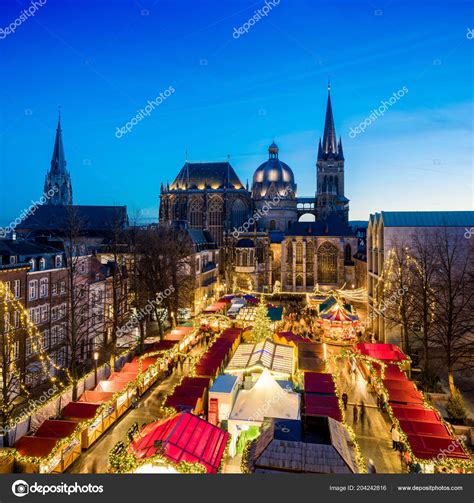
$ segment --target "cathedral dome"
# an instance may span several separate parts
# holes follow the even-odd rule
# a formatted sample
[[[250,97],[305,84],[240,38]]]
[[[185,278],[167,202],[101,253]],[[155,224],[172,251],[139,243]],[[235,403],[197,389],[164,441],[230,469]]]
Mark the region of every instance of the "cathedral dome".
[[[279,148],[274,142],[268,147],[269,159],[258,167],[253,176],[253,185],[252,190],[254,197],[258,198],[263,197],[267,197],[282,193],[289,188],[293,193],[293,197],[296,190],[293,171],[287,164],[279,160]],[[291,197],[291,193],[288,195]]]

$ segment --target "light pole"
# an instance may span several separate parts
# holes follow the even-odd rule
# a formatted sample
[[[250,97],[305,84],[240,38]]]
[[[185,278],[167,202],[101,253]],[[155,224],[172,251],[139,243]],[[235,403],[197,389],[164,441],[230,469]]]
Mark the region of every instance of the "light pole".
[[[94,370],[95,386],[97,386],[97,382],[98,378],[97,373],[97,369],[99,354],[96,350],[93,355],[94,365]]]

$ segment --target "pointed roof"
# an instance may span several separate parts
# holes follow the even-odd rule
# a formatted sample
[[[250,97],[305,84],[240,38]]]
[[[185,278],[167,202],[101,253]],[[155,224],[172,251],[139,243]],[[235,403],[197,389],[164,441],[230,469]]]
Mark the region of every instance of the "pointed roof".
[[[66,171],[66,162],[64,152],[62,136],[61,121],[60,111],[58,117],[58,122],[52,158],[51,163],[51,174],[64,174]]]
[[[330,88],[328,85],[328,96],[326,112],[324,131],[323,140],[323,149],[325,154],[331,153],[333,154],[337,153],[337,142],[333,116],[331,100],[330,92]]]
[[[253,387],[249,390],[240,390],[229,418],[231,420],[250,421],[259,422],[263,421],[264,417],[269,417],[285,419],[300,419],[300,394],[289,391],[284,391],[272,376],[269,370],[265,369]]]

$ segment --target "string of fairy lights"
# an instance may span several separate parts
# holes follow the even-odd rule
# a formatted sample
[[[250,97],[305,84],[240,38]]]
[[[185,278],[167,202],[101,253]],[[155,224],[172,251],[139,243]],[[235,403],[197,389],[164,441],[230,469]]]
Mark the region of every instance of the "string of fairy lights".
[[[407,436],[401,427],[399,422],[388,400],[386,403],[388,414],[392,423],[396,425],[412,462],[420,465],[425,464],[432,464],[440,468],[448,470],[467,470],[473,467],[472,459],[460,459],[447,456],[435,456],[429,460],[417,458],[412,449]],[[355,358],[362,361],[366,366],[371,377],[377,384],[380,390],[388,397],[388,391],[383,383],[385,376],[385,371],[387,364],[381,360],[367,355],[363,355],[349,348],[344,348],[335,358]],[[399,362],[390,362],[390,364],[395,365],[404,373],[410,360],[407,356],[407,360]],[[426,409],[436,412],[439,415],[435,407],[428,402],[423,392],[420,392],[423,398],[423,404]],[[444,425],[454,438],[456,438],[451,425],[441,417],[441,423]],[[467,454],[468,451],[461,438],[455,440]],[[375,369],[373,364],[377,364],[381,370],[380,377]],[[419,391],[415,383],[413,383],[414,389]]]
[[[3,383],[12,382],[14,379],[23,393],[29,398],[30,392],[25,385],[21,370],[18,367],[14,355],[14,351],[15,345],[18,341],[18,335],[20,332],[25,335],[24,339],[25,345],[29,343],[32,350],[32,354],[36,355],[35,360],[40,363],[43,372],[52,384],[59,386],[61,393],[67,385],[57,379],[56,375],[61,372],[65,373],[68,381],[72,381],[69,371],[55,362],[42,346],[42,336],[35,324],[31,321],[28,311],[19,300],[15,298],[6,284],[0,281],[0,301],[2,305],[3,316],[2,345],[2,354],[8,358],[9,362],[8,369],[4,366],[2,367],[8,375],[2,376]],[[12,404],[1,402],[2,414],[11,421],[10,415],[12,408]],[[19,317],[19,326],[17,327],[12,322],[12,316],[15,312]],[[39,405],[44,407],[44,402]]]

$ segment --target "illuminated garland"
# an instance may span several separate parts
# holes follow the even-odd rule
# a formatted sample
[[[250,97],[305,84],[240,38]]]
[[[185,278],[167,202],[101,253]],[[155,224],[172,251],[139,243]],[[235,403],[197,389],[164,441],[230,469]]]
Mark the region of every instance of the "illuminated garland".
[[[101,405],[97,410],[93,418],[79,422],[77,427],[68,437],[58,440],[50,453],[46,457],[26,456],[15,451],[15,457],[18,462],[23,463],[40,464],[47,463],[52,460],[57,453],[64,447],[71,443],[72,440],[79,437],[83,430],[89,427],[101,416],[103,412],[109,409],[116,402],[118,398],[131,390],[135,390],[143,381],[146,375],[160,367],[163,362],[175,356],[176,351],[172,348],[169,350],[164,350],[151,353],[146,353],[140,358],[151,357],[148,355],[156,353],[161,354],[161,358],[158,358],[156,362],[149,366],[145,372],[139,373],[135,379],[127,384],[121,391],[115,392],[109,400]],[[85,376],[85,378],[95,373],[95,369]],[[127,354],[129,350],[126,350],[122,355]],[[66,389],[72,389],[71,385]],[[45,405],[41,404],[42,408]]]
[[[338,405],[340,412],[343,425],[347,431],[354,449],[356,461],[359,469],[359,473],[367,473],[367,465],[361,451],[353,428],[347,423],[345,410],[344,408],[344,404],[340,390],[338,386],[336,374],[335,372],[330,372],[329,365],[329,361],[332,361],[335,366],[337,364],[337,360],[345,356],[337,355],[331,355],[325,362],[325,371],[330,374],[334,384],[335,389],[335,393],[338,399]]]
[[[202,464],[195,462],[182,461],[178,463],[173,462],[162,454],[157,453],[147,458],[141,459],[137,459],[129,450],[132,441],[125,442],[119,441],[112,449],[109,455],[109,465],[114,473],[132,473],[142,466],[148,464],[161,464],[175,468],[177,472],[189,474],[204,474],[208,472]]]
[[[5,340],[6,351],[10,354],[12,353],[15,341],[13,336],[19,331],[26,331],[26,339],[30,341],[33,353],[37,356],[37,360],[41,365],[44,375],[49,376],[50,383],[59,384],[60,392],[64,391],[65,385],[57,380],[57,378],[51,375],[51,369],[58,371],[65,371],[62,367],[54,362],[42,346],[42,336],[37,327],[30,319],[28,311],[19,300],[15,298],[10,290],[4,282],[0,281],[0,297],[5,315],[4,317],[5,329],[3,336]],[[21,390],[28,398],[31,394],[22,382],[20,371],[15,366],[12,359],[9,371],[8,380],[13,379],[17,381]],[[2,414],[9,419],[4,427],[10,428],[14,426],[15,422],[14,418],[9,417],[12,411],[12,407],[2,402],[1,404]],[[6,315],[8,312],[18,312],[20,321],[18,328],[14,327]],[[66,374],[69,380],[72,379],[67,369]],[[3,376],[4,380],[7,376]]]
[[[414,463],[423,464],[430,464],[450,470],[455,469],[462,469],[469,470],[473,465],[472,460],[463,460],[449,457],[446,455],[440,456],[441,460],[435,457],[428,460],[417,458],[410,446],[407,436],[401,427],[388,400],[387,399],[386,406],[390,419],[396,426],[400,433],[402,439],[410,456]],[[389,394],[383,382],[385,375],[385,370],[388,364],[383,361],[370,356],[364,355],[352,350],[346,349],[345,352],[341,352],[340,357],[354,357],[364,362],[367,366],[372,379],[374,379],[385,395],[388,398]],[[424,393],[420,391],[423,398],[423,404],[426,409],[436,412],[441,419],[441,423],[446,427],[449,433],[453,436],[453,440],[467,453],[469,452],[461,439],[457,439],[450,423],[446,422],[436,409],[426,399]],[[403,367],[407,360],[401,362],[390,362],[391,365],[396,364],[403,373]],[[374,368],[373,363],[377,363],[380,367],[381,371],[380,377]],[[411,381],[415,390],[419,391],[415,383]]]

